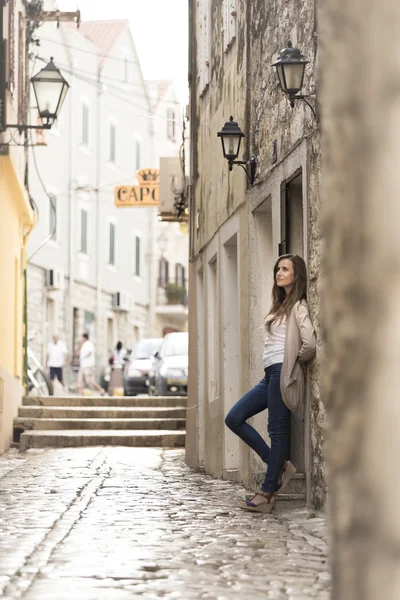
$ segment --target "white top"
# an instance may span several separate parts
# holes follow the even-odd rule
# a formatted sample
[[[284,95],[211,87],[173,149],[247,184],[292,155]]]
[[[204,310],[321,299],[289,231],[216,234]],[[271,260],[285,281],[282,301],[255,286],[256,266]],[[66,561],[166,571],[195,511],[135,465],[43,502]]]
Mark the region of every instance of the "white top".
[[[64,366],[65,357],[68,353],[67,347],[64,342],[58,340],[57,343],[51,342],[48,345],[47,354],[48,352],[48,363],[47,363],[49,367],[55,367],[59,368]]]
[[[113,366],[124,366],[125,362],[124,360],[127,354],[127,352],[125,348],[121,348],[120,352],[116,349],[114,349],[113,353],[114,363],[113,361]]]
[[[269,333],[267,329],[267,335],[264,346],[263,361],[264,369],[278,363],[283,363],[285,346],[286,331],[287,325],[285,317],[281,322],[278,318],[271,326]],[[267,320],[268,322],[269,317],[268,315]]]
[[[80,368],[84,369],[89,367],[93,367],[95,364],[95,360],[94,345],[90,340],[86,340],[83,344],[80,351]]]

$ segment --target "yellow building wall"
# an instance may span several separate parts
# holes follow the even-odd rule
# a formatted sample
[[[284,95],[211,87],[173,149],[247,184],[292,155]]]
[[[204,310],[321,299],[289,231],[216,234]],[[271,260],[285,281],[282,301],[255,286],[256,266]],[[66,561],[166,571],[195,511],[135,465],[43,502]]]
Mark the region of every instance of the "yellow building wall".
[[[21,403],[23,390],[22,386],[23,368],[23,338],[24,272],[26,256],[26,239],[23,235],[28,234],[33,224],[33,215],[28,203],[26,194],[16,174],[11,160],[7,157],[0,157],[0,453],[4,452],[9,446],[12,440],[13,420]]]

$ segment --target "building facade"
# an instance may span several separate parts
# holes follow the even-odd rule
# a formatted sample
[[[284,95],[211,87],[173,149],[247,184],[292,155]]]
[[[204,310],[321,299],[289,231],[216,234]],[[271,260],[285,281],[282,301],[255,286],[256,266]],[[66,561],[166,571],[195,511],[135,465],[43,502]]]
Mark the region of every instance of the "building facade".
[[[46,136],[44,147],[36,146],[31,153],[31,189],[39,208],[39,222],[29,248],[32,256],[28,265],[29,330],[36,333],[31,345],[43,361],[48,341],[56,330],[66,341],[71,355],[84,331],[88,331],[95,344],[97,369],[104,366],[111,351],[119,339],[128,348],[151,331],[151,297],[155,295],[151,247],[156,219],[156,208],[118,208],[114,206],[114,187],[118,185],[137,185],[136,172],[141,169],[155,166],[153,142],[154,122],[146,86],[127,20],[82,22],[78,30],[67,25],[45,24],[40,32],[41,54],[51,55],[71,86],[62,115],[57,124]]]
[[[27,114],[26,39],[26,20],[24,3],[19,0],[12,0],[7,3],[2,0],[0,4],[0,103],[0,204],[1,208],[0,229],[0,425],[0,454],[6,450],[12,441],[13,421],[21,401],[23,390],[24,355],[23,342],[25,333],[24,314],[26,254],[27,241],[35,221],[34,211],[25,185],[26,177],[26,149],[24,145],[25,135],[14,128],[7,127],[8,124],[26,123]]]
[[[254,487],[262,476],[264,465],[224,424],[224,416],[237,400],[262,377],[263,319],[269,308],[274,263],[280,254],[291,252],[304,256],[309,272],[308,297],[313,320],[319,337],[318,285],[319,277],[319,174],[320,148],[318,124],[308,106],[298,101],[293,109],[280,89],[272,64],[289,39],[310,61],[306,68],[304,87],[308,94],[316,92],[315,72],[318,50],[314,0],[305,0],[289,7],[283,0],[272,5],[259,1],[248,3],[232,0],[217,3],[201,0],[190,4],[190,89],[191,163],[189,300],[190,357],[187,438],[187,463],[215,476],[233,479]],[[292,417],[290,455],[300,474],[297,483],[310,505],[323,506],[325,495],[322,424],[324,413],[319,390],[319,348],[317,357],[309,367],[306,406],[303,418]],[[237,166],[229,173],[217,133],[232,114],[245,134],[240,159],[257,158],[257,178],[253,186],[248,185],[244,171]],[[254,426],[267,438],[267,416],[263,413],[253,419]]]
[[[188,279],[188,231],[186,223],[170,222],[176,217],[170,217],[171,205],[174,201],[173,185],[160,188],[160,197],[162,204],[160,208],[160,217],[155,224],[154,251],[156,259],[156,287],[154,333],[158,337],[172,331],[188,331],[188,305],[187,301]],[[163,170],[171,164],[179,168],[185,146],[182,107],[178,101],[172,80],[152,80],[147,82],[155,124],[154,146],[156,159],[161,170],[160,174],[164,181],[165,174]],[[181,177],[175,186],[176,192],[182,192]],[[162,213],[166,207],[166,214]]]

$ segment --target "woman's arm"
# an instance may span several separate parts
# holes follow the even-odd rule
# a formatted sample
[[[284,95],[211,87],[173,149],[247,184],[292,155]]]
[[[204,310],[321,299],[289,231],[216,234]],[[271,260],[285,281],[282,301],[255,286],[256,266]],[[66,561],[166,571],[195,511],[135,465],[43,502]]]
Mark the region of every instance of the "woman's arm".
[[[301,348],[299,352],[298,359],[301,362],[305,362],[311,359],[315,355],[316,349],[316,338],[314,329],[310,317],[308,306],[300,302],[296,307],[294,307],[296,319],[299,330],[302,343]]]

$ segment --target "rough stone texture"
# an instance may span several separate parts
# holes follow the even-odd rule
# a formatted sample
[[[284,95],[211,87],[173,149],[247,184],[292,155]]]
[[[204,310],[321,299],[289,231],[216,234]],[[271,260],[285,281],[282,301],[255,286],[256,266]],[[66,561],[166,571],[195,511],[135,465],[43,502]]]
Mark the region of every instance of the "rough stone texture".
[[[294,3],[283,0],[271,3],[259,0],[251,2],[250,59],[249,107],[251,112],[249,132],[250,140],[248,151],[257,155],[259,163],[259,178],[251,194],[253,204],[266,199],[265,185],[274,177],[274,171],[282,160],[288,176],[295,171],[295,164],[291,157],[296,146],[302,140],[306,140],[307,148],[306,162],[302,167],[306,175],[303,194],[307,201],[307,260],[309,272],[309,304],[317,334],[319,350],[316,358],[310,366],[310,414],[305,417],[310,419],[311,466],[310,479],[311,503],[317,508],[322,508],[325,500],[325,489],[322,427],[324,422],[324,412],[320,391],[319,365],[321,341],[319,319],[320,230],[319,221],[320,203],[319,182],[321,149],[319,132],[311,110],[300,101],[292,109],[280,88],[275,71],[270,65],[290,38],[294,47],[299,47],[310,62],[306,68],[303,91],[307,93],[315,93],[315,65],[317,61],[317,39],[314,0],[304,0]],[[273,140],[277,140],[277,166],[272,163]],[[255,305],[259,301],[261,289],[256,288]],[[259,280],[260,268],[265,268],[265,265],[254,265]],[[280,199],[272,195],[272,202],[278,204]],[[269,303],[269,297],[264,307],[266,313]],[[251,311],[258,310],[256,305]]]
[[[28,600],[61,600],[73,597],[88,600],[153,599],[158,597],[187,600],[191,598],[277,600],[329,600],[330,576],[327,564],[327,538],[324,518],[280,501],[275,515],[257,515],[241,511],[234,506],[246,491],[239,486],[192,472],[184,465],[181,452],[156,449],[89,448],[33,452],[23,455],[10,453],[0,458],[0,495],[2,499],[0,549],[0,594],[6,600],[22,597]]]
[[[400,23],[400,2],[388,1],[382,5],[371,0],[356,0],[345,6],[336,0],[328,0],[321,9],[321,25],[324,42],[321,69],[324,75],[321,99],[324,147],[323,198],[323,231],[324,241],[322,301],[322,318],[324,337],[323,388],[327,412],[327,456],[330,512],[334,544],[333,557],[333,597],[337,600],[374,600],[378,598],[397,600],[400,596],[400,524],[398,516],[399,481],[397,476],[400,451],[399,421],[400,413],[398,375],[400,360],[399,329],[400,257],[398,173],[400,150],[398,139],[400,128],[400,54],[398,45],[390,47]]]
[[[309,266],[309,302],[318,337],[318,353],[309,370],[309,400],[306,405],[304,436],[301,421],[294,419],[292,440],[296,442],[297,464],[307,475],[307,501],[318,509],[324,506],[325,488],[323,448],[323,430],[325,415],[320,392],[320,359],[321,343],[319,309],[320,238],[319,214],[320,210],[319,178],[321,153],[319,130],[311,110],[301,101],[292,109],[280,89],[272,63],[289,39],[300,49],[310,61],[306,68],[303,92],[313,94],[316,86],[315,68],[318,50],[314,0],[304,0],[300,2],[255,0],[251,2],[237,2],[237,37],[226,52],[223,47],[223,3],[211,1],[211,80],[205,91],[199,88],[200,49],[201,44],[198,8],[201,3],[191,2],[195,39],[191,49],[197,55],[191,66],[192,146],[193,182],[191,242],[195,263],[190,272],[191,282],[191,360],[202,372],[191,371],[189,378],[189,427],[193,433],[188,439],[187,464],[201,466],[201,445],[207,449],[213,439],[213,460],[204,462],[206,471],[215,475],[227,474],[224,465],[224,439],[227,435],[222,423],[225,411],[240,397],[236,392],[224,394],[224,380],[230,378],[220,367],[217,398],[208,398],[213,376],[204,365],[203,352],[210,353],[213,346],[219,349],[219,364],[223,366],[227,350],[221,325],[226,309],[223,303],[224,279],[222,232],[239,215],[240,264],[238,277],[240,344],[240,389],[242,393],[262,378],[263,317],[269,308],[273,265],[278,255],[278,245],[281,240],[281,184],[302,169],[303,252]],[[255,153],[258,163],[256,183],[245,190],[246,178],[239,166],[229,172],[216,135],[231,113],[246,136],[242,143],[239,160]],[[249,485],[263,465],[257,456],[242,445],[237,466],[228,475]],[[213,287],[207,264],[214,252],[217,258],[217,317],[213,316],[209,290]],[[253,423],[263,436],[267,437],[267,416],[263,413],[254,418]],[[273,142],[277,141],[277,161],[273,164]],[[201,424],[203,406],[207,418],[204,430]],[[231,373],[232,379],[238,369],[234,366]],[[214,330],[220,332],[214,340]]]

